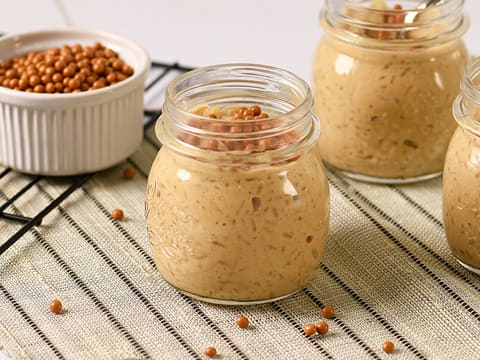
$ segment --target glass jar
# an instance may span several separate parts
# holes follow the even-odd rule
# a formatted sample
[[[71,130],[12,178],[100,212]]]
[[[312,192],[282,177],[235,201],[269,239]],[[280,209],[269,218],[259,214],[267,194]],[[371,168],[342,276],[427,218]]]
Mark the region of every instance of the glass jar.
[[[459,124],[451,140],[446,157],[443,180],[443,215],[446,234],[449,246],[453,254],[460,264],[475,273],[480,274],[480,58],[476,58],[468,67],[461,84],[462,91],[455,101],[453,108],[455,118]]]
[[[158,268],[166,281],[185,294],[205,301],[226,304],[260,303],[285,297],[301,289],[312,277],[320,263],[326,243],[329,223],[329,193],[327,177],[316,146],[320,130],[319,121],[312,112],[312,97],[309,87],[305,82],[289,72],[267,66],[244,64],[233,64],[203,68],[184,74],[171,83],[168,87],[162,115],[157,124],[157,136],[163,145],[152,166],[148,181],[146,204],[147,226],[153,254]],[[267,115],[245,120],[235,120],[225,115],[230,109],[259,105]],[[203,108],[212,109],[212,114],[206,113]]]
[[[361,180],[383,183],[401,183],[425,180],[437,176],[441,173],[448,144],[456,125],[451,113],[451,106],[458,92],[462,74],[468,62],[467,51],[461,38],[469,24],[463,13],[463,0],[446,0],[437,5],[421,10],[412,10],[418,5],[418,1],[393,1],[400,4],[394,9],[389,8],[385,1],[343,0],[327,0],[320,16],[320,21],[326,35],[319,42],[313,64],[313,88],[316,112],[322,122],[322,134],[319,142],[322,158],[331,166],[342,171],[348,176]]]

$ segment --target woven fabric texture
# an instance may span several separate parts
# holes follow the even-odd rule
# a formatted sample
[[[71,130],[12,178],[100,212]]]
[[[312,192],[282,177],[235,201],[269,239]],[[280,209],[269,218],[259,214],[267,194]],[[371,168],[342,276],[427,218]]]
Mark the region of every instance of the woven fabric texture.
[[[327,251],[314,279],[301,291],[287,299],[269,304],[245,307],[231,307],[205,304],[180,294],[164,281],[156,269],[150,251],[144,220],[144,194],[147,174],[159,146],[150,127],[141,148],[125,163],[96,175],[47,216],[42,225],[30,231],[0,257],[0,343],[17,359],[204,359],[203,350],[208,346],[216,346],[218,359],[480,359],[480,277],[463,269],[449,252],[441,219],[441,179],[405,186],[378,186],[352,181],[333,171],[329,171],[331,195],[331,226]],[[10,212],[32,217],[68,186],[68,179],[43,179],[9,208]],[[330,329],[327,335],[307,337],[303,332],[304,323],[321,321],[321,307],[327,304],[334,306],[337,315],[329,321]],[[0,203],[4,202],[29,181],[31,177],[12,172],[0,181]],[[0,243],[18,229],[19,225],[0,219]],[[49,313],[49,302],[56,298],[61,299],[65,310],[60,316]],[[248,317],[252,326],[247,329],[238,328],[234,320],[240,312]],[[137,166],[138,175],[132,180],[123,179],[122,172],[126,166]],[[123,208],[126,217],[123,222],[112,221],[110,213],[113,208]],[[397,347],[393,354],[384,354],[380,347],[385,340],[392,340]]]

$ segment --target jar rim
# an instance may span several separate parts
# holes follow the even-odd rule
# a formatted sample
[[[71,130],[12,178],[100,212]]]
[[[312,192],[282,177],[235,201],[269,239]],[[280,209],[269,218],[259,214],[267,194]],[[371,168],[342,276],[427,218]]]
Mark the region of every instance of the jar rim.
[[[174,89],[181,82],[193,77],[198,74],[204,73],[210,71],[222,70],[231,71],[248,71],[255,70],[273,73],[277,73],[277,75],[289,80],[292,81],[298,82],[305,94],[304,101],[295,108],[281,115],[284,116],[292,116],[297,111],[307,106],[311,106],[312,98],[312,94],[309,86],[306,81],[290,71],[267,65],[250,63],[224,63],[198,68],[187,72],[180,75],[173,80],[167,88],[165,95],[165,105],[175,107],[173,100],[175,98]],[[187,110],[178,109],[180,115],[192,117],[192,115],[201,119],[209,119],[206,117],[193,114]]]
[[[370,4],[372,0],[325,0],[325,4],[320,13],[319,18],[320,23],[326,32],[344,41],[361,47],[382,48],[386,50],[400,50],[404,48],[423,48],[437,43],[441,43],[460,38],[467,30],[469,26],[469,19],[463,10],[465,0],[445,0],[433,6],[423,9],[410,8],[400,9],[385,9],[366,7],[365,5]],[[418,5],[418,0],[411,3]]]
[[[246,63],[235,63],[231,64],[220,64],[196,69],[181,75],[171,82],[166,91],[163,113],[157,124],[157,136],[161,142],[176,151],[188,156],[201,157],[199,152],[206,153],[218,158],[224,157],[240,159],[248,155],[250,160],[257,157],[260,163],[267,153],[282,157],[305,150],[305,146],[312,146],[319,135],[320,129],[319,121],[312,112],[313,98],[309,85],[301,78],[289,71],[266,65]],[[256,98],[262,104],[270,105],[275,111],[271,118],[246,120],[218,119],[191,113],[196,106],[205,104],[214,106],[227,107],[231,104],[241,104],[240,98],[244,105],[256,104]],[[260,146],[251,150],[232,150],[228,145],[251,142],[258,145],[260,139],[273,139],[283,135],[292,139],[292,134],[298,136],[288,142],[275,141],[276,146],[262,151]],[[196,137],[195,142],[207,143],[210,141],[223,146],[212,149],[205,148],[183,140],[192,136]],[[268,129],[261,129],[255,125],[270,121]],[[240,124],[240,130],[233,131],[232,127]]]
[[[453,113],[456,120],[459,125],[480,137],[480,57],[472,58],[467,66],[460,84],[460,93],[457,97],[453,105]]]

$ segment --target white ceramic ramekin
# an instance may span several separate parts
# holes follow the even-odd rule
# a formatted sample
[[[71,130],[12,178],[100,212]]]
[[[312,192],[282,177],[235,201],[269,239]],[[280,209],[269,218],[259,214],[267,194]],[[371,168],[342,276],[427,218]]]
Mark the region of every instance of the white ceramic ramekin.
[[[93,45],[96,40],[117,52],[120,58],[134,68],[134,75],[112,86],[85,92],[71,94],[38,94],[13,90],[0,86],[0,164],[27,173],[60,176],[92,172],[107,168],[123,160],[133,153],[140,144],[143,136],[143,108],[144,82],[150,67],[150,60],[146,51],[140,46],[130,41],[108,33],[77,29],[57,29],[15,34],[0,38],[0,60],[24,55],[30,51],[38,51],[69,44]]]

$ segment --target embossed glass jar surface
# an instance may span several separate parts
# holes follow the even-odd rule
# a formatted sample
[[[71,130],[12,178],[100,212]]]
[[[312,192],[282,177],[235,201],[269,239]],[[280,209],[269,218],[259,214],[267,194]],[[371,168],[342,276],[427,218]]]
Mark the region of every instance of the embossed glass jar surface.
[[[443,182],[443,216],[448,243],[453,254],[461,265],[470,270],[480,274],[480,58],[476,58],[469,66],[462,81],[462,92],[454,103],[454,115],[459,125],[452,138],[449,146],[445,163]]]
[[[456,125],[451,113],[451,106],[459,90],[459,84],[468,60],[467,52],[461,38],[467,27],[467,22],[463,15],[463,0],[447,0],[426,10],[398,10],[378,8],[371,9],[372,1],[327,0],[320,16],[321,24],[326,34],[319,42],[313,64],[315,110],[323,124],[319,143],[323,159],[330,165],[353,177],[363,180],[384,183],[413,182],[434,177],[441,173],[448,143]],[[402,2],[404,9],[413,9],[419,1],[393,1],[391,5]]]
[[[157,123],[157,135],[163,146],[153,163],[148,182],[146,212],[148,231],[153,253],[158,269],[168,282],[188,295],[208,301],[228,304],[265,302],[286,296],[302,288],[314,274],[320,262],[325,246],[329,222],[329,195],[327,178],[315,144],[320,132],[318,119],[312,114],[312,98],[307,84],[289,72],[266,66],[242,64],[233,64],[203,68],[181,76],[168,87],[162,116]],[[198,107],[208,106],[217,110],[245,106],[259,105],[270,117],[261,119],[235,120],[193,114]]]

